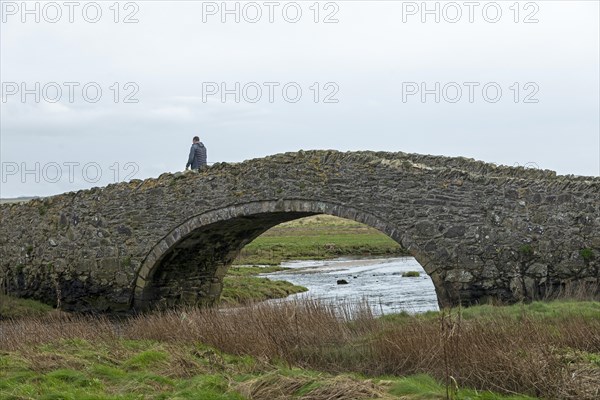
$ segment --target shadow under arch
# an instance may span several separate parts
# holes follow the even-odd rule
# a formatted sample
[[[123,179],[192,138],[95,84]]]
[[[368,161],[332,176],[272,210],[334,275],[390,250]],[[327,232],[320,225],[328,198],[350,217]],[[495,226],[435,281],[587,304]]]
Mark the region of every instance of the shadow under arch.
[[[221,294],[223,276],[242,248],[269,229],[279,224],[312,215],[325,214],[356,221],[381,231],[408,250],[431,276],[432,271],[428,270],[429,259],[413,246],[409,237],[406,233],[387,223],[385,219],[351,206],[322,201],[299,199],[282,199],[235,204],[203,213],[190,218],[175,228],[154,246],[143,261],[137,273],[131,304],[132,309],[142,311],[153,307],[164,308],[184,304],[213,304]],[[439,303],[441,294],[435,279],[433,279]]]

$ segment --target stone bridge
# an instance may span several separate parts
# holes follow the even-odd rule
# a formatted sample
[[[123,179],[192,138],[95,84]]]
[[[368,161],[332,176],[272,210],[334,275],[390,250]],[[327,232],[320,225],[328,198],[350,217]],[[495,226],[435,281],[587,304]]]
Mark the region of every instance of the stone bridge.
[[[20,203],[0,205],[0,278],[4,290],[13,295],[38,299],[53,304],[60,298],[63,309],[86,311],[123,311],[188,304],[212,304],[219,296],[228,266],[244,246],[271,227],[290,220],[317,214],[328,214],[361,222],[385,233],[410,252],[432,278],[440,306],[465,305],[496,299],[509,302],[538,298],[567,284],[586,284],[598,291],[600,260],[600,178],[557,176],[555,172],[498,166],[469,159],[382,152],[299,151],[233,164],[220,163],[196,173],[163,174],[156,179],[137,180]]]

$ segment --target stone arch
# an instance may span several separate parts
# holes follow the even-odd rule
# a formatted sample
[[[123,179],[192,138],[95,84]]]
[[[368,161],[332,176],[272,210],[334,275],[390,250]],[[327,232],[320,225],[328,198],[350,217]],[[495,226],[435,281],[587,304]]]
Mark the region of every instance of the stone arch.
[[[410,251],[429,275],[436,272],[428,269],[429,259],[414,246],[406,232],[400,231],[381,217],[369,212],[351,206],[322,201],[298,199],[279,199],[236,204],[213,210],[191,217],[171,231],[157,243],[153,247],[141,264],[136,277],[132,300],[132,307],[137,310],[145,310],[160,301],[166,301],[165,305],[211,303],[218,298],[222,285],[222,278],[230,264],[244,246],[272,227],[284,222],[312,215],[326,214],[359,222],[379,230]],[[190,262],[206,263],[206,275],[188,278],[183,287],[165,289],[156,280],[166,280],[156,276],[168,264],[175,261],[183,253],[182,257],[202,250],[201,240],[208,243],[205,254]],[[231,241],[221,253],[209,253],[208,247],[221,246],[222,238]],[[443,292],[437,283],[439,279],[433,279],[439,302],[444,304]],[[180,291],[177,299],[171,298],[169,303],[168,292],[172,289]],[[185,280],[183,276],[179,281],[180,286]],[[198,293],[202,294],[203,298],[199,300]],[[192,250],[187,255],[186,249]]]
[[[65,310],[102,312],[127,310],[152,298],[152,282],[164,275],[164,284],[180,270],[166,268],[170,260],[185,262],[185,249],[177,246],[220,240],[217,253],[202,261],[207,265],[225,264],[237,249],[222,243],[233,242],[241,245],[272,225],[302,216],[324,213],[356,220],[381,230],[412,253],[432,278],[440,306],[470,305],[495,300],[511,303],[547,295],[567,282],[598,287],[600,264],[600,178],[560,176],[551,171],[495,166],[475,160],[394,152],[346,152],[316,150],[274,155],[233,164],[218,163],[195,174],[163,174],[159,177],[112,184],[106,187],[72,192],[19,204],[0,204],[0,281],[11,295],[38,299],[50,303],[56,302],[56,281],[60,282],[61,303]],[[203,276],[184,275],[196,267],[190,262],[177,285],[193,294],[198,287],[204,291],[218,271],[208,269]],[[233,237],[219,236],[219,227],[238,234]]]

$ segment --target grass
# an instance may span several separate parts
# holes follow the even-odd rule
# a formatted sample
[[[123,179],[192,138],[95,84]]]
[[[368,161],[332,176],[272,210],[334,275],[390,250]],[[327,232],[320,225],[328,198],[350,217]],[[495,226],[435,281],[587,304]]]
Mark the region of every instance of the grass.
[[[588,248],[583,248],[585,249],[580,250],[580,254],[584,261],[588,262],[593,260],[594,258],[594,254],[592,249]]]
[[[444,399],[448,388],[451,399],[596,399],[600,393],[600,317],[598,302],[559,301],[509,306],[482,306],[418,315],[404,315],[373,318],[365,304],[348,304],[340,310],[332,305],[306,300],[276,304],[261,303],[242,308],[174,310],[137,316],[118,322],[102,317],[60,316],[3,321],[0,326],[0,398],[24,399],[28,398],[161,399],[171,398],[260,399],[348,399],[371,398]]]
[[[286,267],[268,265],[260,266],[255,265],[251,266],[234,266],[230,267],[227,273],[230,276],[243,277],[250,276],[254,276],[260,274],[279,272],[288,270],[291,268],[284,268]]]
[[[509,307],[496,307],[488,305],[466,308],[462,310],[462,314],[465,319],[484,319],[491,315],[505,317],[517,320],[525,318],[531,318],[537,320],[556,320],[554,321],[568,320],[577,317],[591,320],[600,317],[600,302],[594,301],[579,301],[561,300],[563,301],[548,302],[538,301],[527,304],[520,304]]]
[[[40,316],[48,313],[53,312],[53,308],[49,305],[30,299],[17,298],[0,293],[0,319],[7,318]]]
[[[417,375],[409,377],[396,379],[389,393],[407,399],[415,398],[422,399],[440,399],[445,398],[446,390],[445,386],[436,381],[431,377],[427,375]],[[487,391],[479,391],[459,388],[453,391],[452,398],[458,400],[468,400],[472,399],[487,400],[531,400],[533,397],[521,395],[509,395],[507,396]]]
[[[223,289],[220,298],[220,303],[229,305],[248,304],[253,302],[286,297],[290,295],[307,291],[308,289],[302,286],[295,285],[286,281],[274,281],[267,278],[262,278],[246,275],[233,275],[224,277]]]
[[[402,273],[402,277],[420,277],[420,273],[417,271],[407,271]]]
[[[266,232],[243,249],[239,257],[235,260],[235,264],[252,264],[277,265],[286,260],[315,259],[328,259],[343,256],[374,256],[407,255],[400,245],[384,234],[377,230],[360,223],[331,216],[319,215],[296,220],[279,225]]]
[[[234,400],[249,399],[266,400],[294,398],[324,400],[329,399],[350,400],[374,398],[387,399],[444,399],[445,387],[428,376],[368,378],[355,374],[332,374],[260,361],[254,357],[228,355],[208,346],[189,344],[177,344],[144,340],[134,341],[122,339],[111,342],[110,345],[82,340],[70,340],[64,339],[51,344],[25,347],[15,351],[3,352],[0,358],[0,397],[7,400],[38,399],[93,399],[97,400],[136,399],[173,399]],[[496,394],[462,391],[456,399],[509,400],[530,399],[524,396],[501,396]]]
[[[279,266],[231,266],[223,282],[223,288],[220,299],[221,304],[235,305],[244,304],[248,304],[254,302],[286,297],[290,295],[307,291],[308,289],[302,286],[296,285],[286,281],[274,281],[267,278],[255,277],[259,274],[277,272],[287,269]]]
[[[63,340],[56,343],[31,347],[18,352],[4,353],[0,359],[0,398],[7,399],[156,399],[244,399],[235,389],[235,378],[245,377],[253,372],[255,363],[242,357],[222,357],[213,350],[193,345],[177,346],[149,341],[135,341],[135,346],[131,346],[131,342],[124,340],[113,341],[109,345],[81,340]]]
[[[582,318],[590,320],[600,319],[600,302],[596,301],[579,301],[565,299],[567,300],[553,301],[549,302],[543,301],[538,301],[527,304],[523,303],[507,306],[482,305],[464,308],[460,308],[453,309],[454,313],[460,313],[461,318],[466,321],[475,320],[479,321],[494,320],[498,318],[506,319],[518,322],[524,319],[549,322],[552,321],[566,321],[576,318]],[[392,314],[381,317],[382,320],[396,323],[400,323],[410,321],[414,319],[435,320],[439,319],[439,312],[430,311],[422,314],[414,315],[406,313]]]

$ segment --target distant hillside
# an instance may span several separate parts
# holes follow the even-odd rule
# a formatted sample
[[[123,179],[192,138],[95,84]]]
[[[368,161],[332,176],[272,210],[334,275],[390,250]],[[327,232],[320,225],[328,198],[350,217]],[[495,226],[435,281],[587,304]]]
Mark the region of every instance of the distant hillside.
[[[39,196],[36,196],[32,197],[22,197],[10,198],[6,198],[4,199],[0,198],[0,204],[9,203],[25,202],[34,199],[39,198]]]

